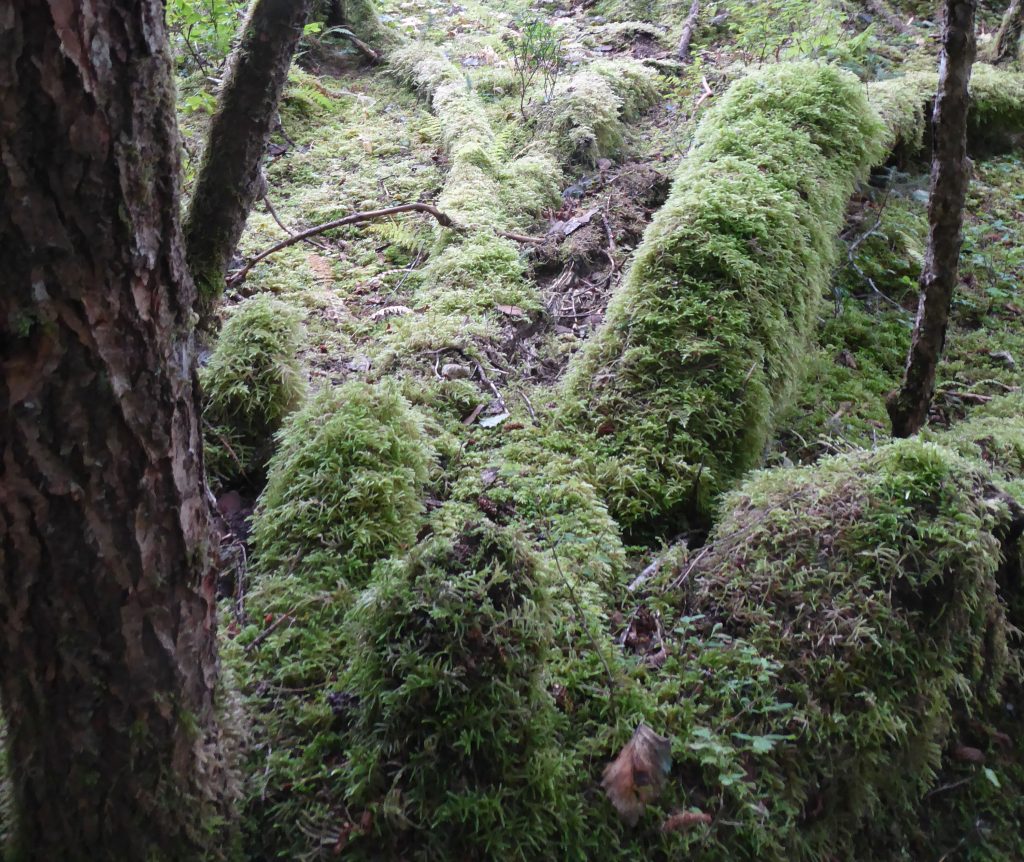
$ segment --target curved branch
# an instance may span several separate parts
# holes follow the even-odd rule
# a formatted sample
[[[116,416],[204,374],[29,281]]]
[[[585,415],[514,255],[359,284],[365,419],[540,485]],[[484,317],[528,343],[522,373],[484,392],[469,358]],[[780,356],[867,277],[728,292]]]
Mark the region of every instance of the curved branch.
[[[243,282],[253,266],[275,253],[308,238],[345,225],[372,220],[406,212],[424,212],[430,214],[443,226],[462,232],[464,228],[457,226],[449,216],[432,205],[423,203],[408,203],[381,209],[354,213],[344,217],[306,229],[262,251],[246,263],[244,267],[229,277],[227,281],[228,286],[234,287]]]

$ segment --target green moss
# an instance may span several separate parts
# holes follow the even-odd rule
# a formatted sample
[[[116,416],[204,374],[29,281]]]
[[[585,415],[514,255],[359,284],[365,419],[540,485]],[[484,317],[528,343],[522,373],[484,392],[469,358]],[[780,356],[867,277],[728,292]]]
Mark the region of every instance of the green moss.
[[[1008,134],[1019,133],[1024,127],[1024,75],[997,69],[986,64],[975,64],[972,71],[971,88],[972,101],[968,121],[968,135],[972,146],[985,146],[1002,141]],[[869,99],[879,113],[887,129],[887,144],[890,149],[898,148],[909,154],[919,153],[922,146],[931,104],[934,100],[937,86],[937,74],[928,72],[911,72],[903,76],[868,84]]]
[[[343,20],[346,28],[350,29],[356,36],[379,50],[388,48],[400,43],[401,39],[399,34],[383,24],[380,18],[377,6],[374,0],[344,0],[340,3]]]
[[[598,480],[613,513],[624,526],[650,525],[677,513],[706,520],[714,497],[758,461],[772,428],[775,411],[798,379],[818,306],[836,259],[835,241],[854,182],[880,154],[881,130],[853,76],[814,63],[773,66],[738,82],[704,117],[693,150],[677,171],[671,195],[650,226],[627,277],[609,306],[605,325],[571,362],[564,389],[568,401],[562,421],[581,429],[604,463]]]
[[[347,737],[352,742],[344,775],[352,808],[373,812],[373,831],[351,847],[355,858],[463,859],[467,858],[536,859],[556,842],[570,840],[579,827],[579,801],[563,795],[564,763],[554,742],[560,719],[550,695],[543,687],[542,670],[553,630],[547,573],[522,537],[483,518],[424,542],[404,561],[386,565],[350,612],[351,665],[344,685],[356,703]]]
[[[241,303],[226,322],[207,365],[200,372],[204,401],[204,452],[208,475],[217,485],[228,486],[243,482],[259,484],[273,446],[273,437],[287,415],[300,405],[306,394],[305,375],[298,356],[303,338],[301,321],[297,311],[286,303],[262,295]]]
[[[325,586],[335,588],[349,582],[360,583],[374,561],[413,540],[422,503],[420,491],[427,477],[431,455],[423,435],[422,420],[392,386],[354,383],[324,389],[286,423],[278,439],[279,449],[270,463],[268,481],[255,512],[251,540],[255,572],[282,577],[285,573],[308,583],[310,578],[322,579]]]
[[[254,728],[248,767],[250,779],[245,820],[250,857],[292,856],[293,849],[307,847],[311,837],[302,831],[304,824],[333,818],[344,793],[336,778],[341,748],[335,716],[326,695],[345,668],[342,640],[343,621],[355,593],[368,581],[373,563],[412,544],[422,523],[423,490],[431,459],[420,418],[392,386],[352,383],[322,391],[288,421],[280,434],[280,449],[271,461],[269,480],[253,519],[251,581],[244,595],[249,624],[231,624],[222,652],[226,662],[246,684],[244,695]]]
[[[890,422],[885,406],[886,395],[899,384],[905,363],[911,333],[907,317],[887,309],[868,311],[857,300],[844,301],[839,314],[828,314],[817,326],[817,345],[810,351],[802,384],[789,405],[777,418],[778,439],[782,452],[795,463],[810,463],[822,455],[857,448],[870,448],[890,435]]]
[[[656,74],[636,61],[623,60],[595,61],[555,87],[551,103],[539,116],[540,131],[564,159],[595,163],[599,157],[616,155],[623,145],[627,123],[634,120],[655,101],[657,95]]]
[[[744,829],[776,834],[777,849],[758,858],[822,859],[858,845],[858,858],[890,858],[879,849],[903,841],[916,825],[921,798],[933,785],[956,709],[972,710],[995,702],[1010,661],[1006,639],[1009,631],[997,581],[1010,511],[992,475],[979,465],[935,444],[912,441],[822,462],[814,468],[767,472],[752,479],[724,502],[725,515],[689,576],[694,580],[686,596],[687,613],[703,615],[695,627],[707,639],[748,643],[769,662],[790,706],[774,714],[740,714],[723,735],[717,714],[707,715],[705,735],[689,729],[691,741],[710,738],[729,751],[733,769],[740,769],[739,787],[704,786],[720,819],[745,821],[745,829],[721,826],[713,831],[745,844]],[[740,742],[751,737],[770,740],[755,772],[744,770]],[[749,806],[772,812],[761,824],[742,809]]]

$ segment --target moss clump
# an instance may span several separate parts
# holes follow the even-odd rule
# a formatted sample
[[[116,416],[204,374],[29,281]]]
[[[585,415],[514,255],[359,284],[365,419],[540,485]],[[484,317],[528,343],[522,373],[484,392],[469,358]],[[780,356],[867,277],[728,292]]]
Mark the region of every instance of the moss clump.
[[[836,238],[853,184],[881,154],[881,129],[853,76],[830,67],[807,63],[770,67],[736,83],[705,117],[692,152],[679,166],[670,198],[651,223],[628,275],[609,306],[606,323],[570,365],[564,389],[568,400],[562,420],[584,432],[603,463],[599,480],[611,510],[625,527],[652,525],[676,515],[706,520],[715,496],[758,461],[772,429],[774,413],[800,375],[801,361],[836,258]]]
[[[349,581],[360,586],[374,561],[413,541],[422,507],[422,488],[428,476],[431,454],[423,435],[422,420],[392,386],[353,382],[320,391],[303,409],[292,416],[279,435],[279,450],[270,462],[268,481],[254,515],[251,541],[256,573],[280,577],[285,572],[309,584],[313,578],[332,588]]]
[[[767,716],[740,720],[732,732],[774,736],[772,763],[762,765],[757,798],[771,808],[773,824],[788,822],[790,858],[820,859],[838,853],[855,839],[875,848],[914,825],[921,798],[932,785],[957,704],[967,710],[994,701],[1008,665],[1006,618],[997,583],[1004,533],[1011,514],[991,473],[945,448],[917,441],[896,443],[874,452],[826,460],[814,468],[761,474],[724,502],[728,515],[713,533],[709,551],[695,567],[691,611],[705,615],[699,625],[747,642],[779,664],[778,678],[796,712],[780,722]]]
[[[451,534],[440,534],[417,547],[406,561],[387,564],[350,612],[350,670],[345,680],[345,692],[354,699],[348,760],[344,773],[351,808],[373,812],[372,833],[350,847],[355,858],[466,859],[537,859],[578,832],[578,801],[561,793],[566,776],[555,740],[560,718],[542,682],[542,671],[552,634],[548,576],[522,535],[482,519]]]
[[[555,87],[551,103],[539,117],[540,132],[564,158],[593,164],[601,157],[617,154],[623,145],[627,123],[635,119],[657,99],[656,74],[638,62],[623,60],[595,61]]]
[[[298,355],[302,345],[302,325],[298,312],[290,305],[266,296],[259,296],[241,303],[224,326],[213,353],[200,375],[204,398],[204,451],[208,475],[217,485],[257,484],[262,480],[267,460],[273,448],[273,436],[287,415],[299,406],[306,394],[306,380]]]

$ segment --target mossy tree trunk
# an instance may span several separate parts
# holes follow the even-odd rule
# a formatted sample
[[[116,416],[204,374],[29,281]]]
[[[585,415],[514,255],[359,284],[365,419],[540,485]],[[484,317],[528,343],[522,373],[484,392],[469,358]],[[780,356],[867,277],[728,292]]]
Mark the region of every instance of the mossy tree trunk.
[[[995,64],[1011,61],[1018,55],[1024,21],[1024,3],[1020,0],[1012,0],[1005,12],[994,43],[993,60]]]
[[[902,387],[890,397],[887,405],[895,437],[912,436],[925,425],[934,388],[936,369],[943,348],[952,296],[957,282],[964,206],[969,178],[966,147],[970,75],[976,52],[975,31],[976,0],[945,0],[942,32],[938,90],[932,120],[932,162],[929,207],[929,237],[925,262],[921,275],[919,305]]]
[[[34,860],[176,860],[204,858],[204,821],[212,800],[224,800],[227,771],[220,766],[214,692],[218,676],[214,595],[202,463],[192,313],[195,290],[187,271],[179,221],[179,148],[163,4],[157,0],[90,0],[76,4],[16,0],[0,14],[0,227],[4,277],[0,304],[0,677],[16,815],[16,858]]]
[[[188,262],[198,288],[200,325],[207,329],[216,303],[223,291],[226,271],[254,201],[262,196],[263,177],[261,163],[293,56],[312,7],[312,0],[256,0],[244,25],[240,41],[232,55],[211,124],[185,226]]]

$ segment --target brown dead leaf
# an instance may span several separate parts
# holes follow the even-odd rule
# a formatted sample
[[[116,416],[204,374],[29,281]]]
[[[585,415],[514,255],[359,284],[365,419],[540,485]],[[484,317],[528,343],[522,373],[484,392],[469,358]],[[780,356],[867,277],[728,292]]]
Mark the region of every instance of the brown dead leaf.
[[[670,740],[657,734],[645,724],[641,723],[630,740],[615,759],[603,770],[602,787],[623,820],[631,826],[636,824],[646,804],[657,797],[671,768],[671,753]]]
[[[708,813],[700,811],[682,811],[674,813],[668,817],[662,825],[661,830],[663,832],[681,831],[694,825],[701,824],[710,824],[713,818]]]
[[[496,308],[500,313],[517,318],[523,318],[527,317],[526,312],[520,307],[512,305],[497,305]]]

